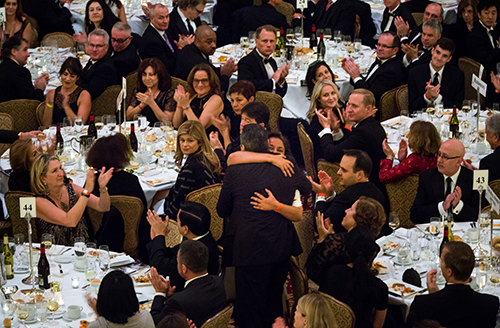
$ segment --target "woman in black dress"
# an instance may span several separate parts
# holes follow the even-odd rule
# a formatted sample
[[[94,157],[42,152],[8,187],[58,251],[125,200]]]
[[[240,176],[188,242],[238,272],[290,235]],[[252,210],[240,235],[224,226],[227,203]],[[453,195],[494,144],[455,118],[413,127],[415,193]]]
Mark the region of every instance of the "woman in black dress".
[[[34,144],[33,144],[31,139],[26,139],[22,140],[18,140],[13,143],[10,149],[9,158],[12,170],[8,182],[9,191],[18,191],[31,192],[30,181],[30,170],[34,161],[40,153]]]
[[[85,13],[85,18],[84,23],[85,33],[74,34],[73,37],[74,41],[80,43],[87,43],[87,35],[94,30],[99,28],[105,30],[111,38],[111,31],[114,24],[120,20],[112,11],[108,5],[104,0],[91,0],[87,2]]]
[[[456,47],[450,62],[456,66],[458,66],[458,59],[463,56],[467,56],[467,39],[478,18],[477,9],[478,0],[464,0],[459,2],[457,18],[457,21],[444,30],[443,36],[452,39]]]
[[[22,9],[22,5],[20,0],[0,0],[0,7],[4,7],[5,11],[6,19],[4,24],[5,30],[3,31],[4,37],[4,42],[8,39],[13,36],[17,36],[25,39],[28,41],[28,45],[30,44],[32,35],[31,25]],[[0,24],[0,32],[3,28]]]

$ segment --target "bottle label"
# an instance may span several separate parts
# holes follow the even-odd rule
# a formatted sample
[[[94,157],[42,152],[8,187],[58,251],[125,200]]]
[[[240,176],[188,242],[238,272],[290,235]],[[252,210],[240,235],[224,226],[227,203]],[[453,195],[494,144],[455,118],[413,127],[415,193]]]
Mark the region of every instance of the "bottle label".
[[[13,274],[12,273],[12,265],[5,265],[6,274],[9,275]]]
[[[40,288],[43,288],[45,285],[43,280],[43,276],[40,274],[39,273],[38,280]]]

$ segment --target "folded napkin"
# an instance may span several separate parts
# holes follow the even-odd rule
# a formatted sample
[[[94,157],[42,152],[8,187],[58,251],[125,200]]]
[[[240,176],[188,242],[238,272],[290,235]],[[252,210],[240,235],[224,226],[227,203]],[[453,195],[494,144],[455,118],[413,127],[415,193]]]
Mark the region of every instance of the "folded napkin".
[[[110,265],[111,267],[115,267],[125,265],[130,264],[135,262],[134,259],[127,255],[118,255],[118,256],[110,260]]]
[[[12,299],[16,301],[21,300],[26,303],[29,302],[31,302],[31,298],[26,295],[19,290],[18,291],[10,296],[11,298]]]

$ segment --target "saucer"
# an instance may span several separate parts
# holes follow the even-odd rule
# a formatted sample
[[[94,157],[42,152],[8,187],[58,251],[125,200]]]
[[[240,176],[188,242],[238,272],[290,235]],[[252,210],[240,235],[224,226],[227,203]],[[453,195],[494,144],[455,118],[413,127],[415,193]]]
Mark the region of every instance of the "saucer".
[[[409,258],[407,262],[402,263],[396,255],[393,259],[393,262],[398,265],[405,265],[407,266],[413,264],[413,262],[411,258]]]
[[[52,319],[52,315],[54,319],[59,319],[67,312],[64,310],[58,310],[53,314],[49,311],[47,313],[47,320],[51,320]]]
[[[79,268],[74,266],[73,269],[78,272],[85,272],[85,268]]]
[[[22,274],[27,273],[29,272],[29,268],[28,266],[20,265],[21,266],[17,266],[14,270],[14,273],[17,274]]]
[[[75,320],[85,319],[88,316],[82,311],[80,316],[81,317],[72,319],[68,317],[68,313],[66,312],[62,315],[62,319],[66,321],[71,322]]]
[[[71,255],[58,255],[60,256],[56,256],[55,259],[56,262],[62,264],[67,264],[72,262],[73,260],[73,256]]]
[[[25,319],[24,324],[32,324],[37,323],[37,321],[36,317],[30,320],[26,320]],[[17,319],[19,323],[23,323],[19,320],[19,318]]]

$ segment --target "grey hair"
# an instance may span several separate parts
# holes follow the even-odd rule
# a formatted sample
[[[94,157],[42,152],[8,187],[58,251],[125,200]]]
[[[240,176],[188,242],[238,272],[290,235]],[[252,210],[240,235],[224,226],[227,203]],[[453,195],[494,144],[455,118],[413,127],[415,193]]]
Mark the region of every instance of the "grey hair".
[[[120,22],[115,23],[112,29],[115,29],[119,31],[125,31],[127,32],[127,36],[131,36],[131,28],[129,24],[125,23],[120,21]]]
[[[441,23],[438,20],[430,19],[423,23],[422,28],[424,27],[428,27],[436,30],[437,34],[442,34],[442,30],[443,30]]]
[[[492,133],[500,136],[500,114],[494,114],[486,119],[487,130]]]
[[[108,33],[103,29],[95,29],[89,34],[88,39],[89,41],[90,39],[90,37],[95,35],[96,36],[100,36],[104,38],[104,41],[105,45],[109,45],[109,42],[110,38]]]
[[[162,4],[158,3],[154,5],[150,8],[150,17],[154,16],[156,14],[156,10],[158,9],[167,7],[168,10],[168,7]]]

